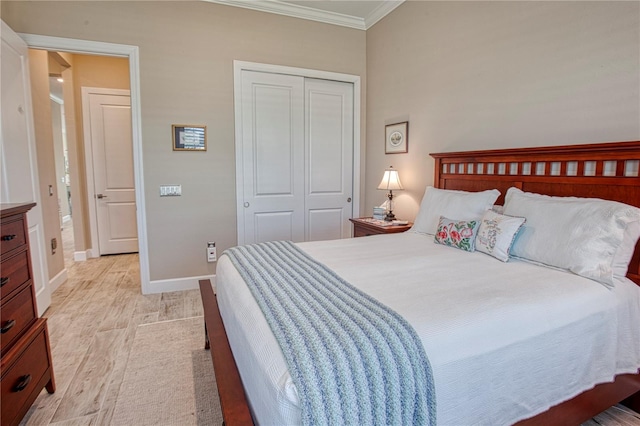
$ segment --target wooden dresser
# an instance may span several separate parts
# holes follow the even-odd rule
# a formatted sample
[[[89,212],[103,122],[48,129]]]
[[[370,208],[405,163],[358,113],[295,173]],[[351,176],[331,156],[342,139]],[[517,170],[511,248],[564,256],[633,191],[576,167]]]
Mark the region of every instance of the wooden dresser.
[[[44,386],[50,394],[55,391],[55,386],[48,332],[45,318],[38,318],[29,249],[28,230],[26,214],[36,203],[24,203],[22,204],[0,204],[1,219],[0,224],[0,248],[1,253],[0,310],[0,347],[1,357],[0,366],[1,384],[0,407],[1,425],[18,425]]]

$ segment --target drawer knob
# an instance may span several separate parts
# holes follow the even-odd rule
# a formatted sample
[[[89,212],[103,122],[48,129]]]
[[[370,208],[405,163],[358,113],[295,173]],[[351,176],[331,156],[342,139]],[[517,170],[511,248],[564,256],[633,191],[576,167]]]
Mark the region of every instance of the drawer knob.
[[[0,334],[4,334],[6,333],[14,327],[16,323],[16,321],[12,319],[13,320],[8,320],[0,329]]]
[[[11,234],[7,235],[3,235],[1,238],[2,241],[10,241],[16,238],[16,235],[14,234]]]
[[[15,386],[13,389],[14,392],[19,392],[23,390],[28,386],[31,381],[32,377],[29,373],[27,375],[20,377],[19,381]]]
[[[4,286],[5,285],[9,282],[10,278],[11,277],[1,277],[0,280],[0,287]]]

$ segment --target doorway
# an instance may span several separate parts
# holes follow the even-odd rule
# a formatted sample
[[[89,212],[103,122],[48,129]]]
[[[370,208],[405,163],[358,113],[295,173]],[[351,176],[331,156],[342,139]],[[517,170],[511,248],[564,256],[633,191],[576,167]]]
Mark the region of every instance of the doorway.
[[[52,153],[54,157],[57,209],[48,213],[58,216],[49,223],[60,223],[65,269],[75,261],[107,254],[131,253],[139,251],[136,231],[135,196],[128,59],[120,58],[47,51],[45,55],[33,55],[32,58],[42,66],[48,66],[50,107],[50,115],[42,109],[41,116],[51,116]],[[101,85],[106,88],[88,88],[87,84]]]
[[[143,294],[151,293],[148,253],[148,245],[146,233],[146,212],[144,198],[144,194],[141,126],[139,51],[137,46],[88,41],[30,34],[20,34],[30,48],[41,49],[51,51],[65,52],[80,54],[127,58],[129,62],[129,72],[131,99],[132,138],[136,205],[136,220],[138,232],[138,239],[141,285]],[[92,250],[87,250],[87,258],[95,255]]]

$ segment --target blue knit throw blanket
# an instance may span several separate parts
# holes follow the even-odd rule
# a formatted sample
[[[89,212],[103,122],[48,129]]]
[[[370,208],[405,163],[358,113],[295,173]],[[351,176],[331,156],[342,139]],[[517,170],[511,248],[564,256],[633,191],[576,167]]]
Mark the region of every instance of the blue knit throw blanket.
[[[414,329],[397,313],[354,287],[324,265],[319,263],[290,242],[270,242],[229,249],[225,252],[247,284],[264,314],[282,350],[300,398],[303,425],[436,425],[435,393],[431,368],[421,342]]]

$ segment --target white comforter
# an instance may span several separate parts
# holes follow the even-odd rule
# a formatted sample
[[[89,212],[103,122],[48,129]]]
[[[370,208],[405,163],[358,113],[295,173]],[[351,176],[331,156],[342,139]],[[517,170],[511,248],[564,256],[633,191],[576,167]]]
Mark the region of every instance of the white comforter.
[[[407,319],[420,336],[432,366],[435,379],[438,425],[506,425],[537,414],[602,382],[611,381],[616,374],[637,372],[640,367],[640,288],[627,279],[618,280],[612,290],[596,282],[569,273],[514,260],[504,263],[481,253],[469,253],[432,243],[434,237],[410,233],[298,244],[301,248],[334,270],[349,282],[386,304]],[[256,420],[260,425],[300,424],[298,397],[279,347],[251,293],[229,261],[223,255],[218,264],[216,281],[218,302],[230,343]]]

